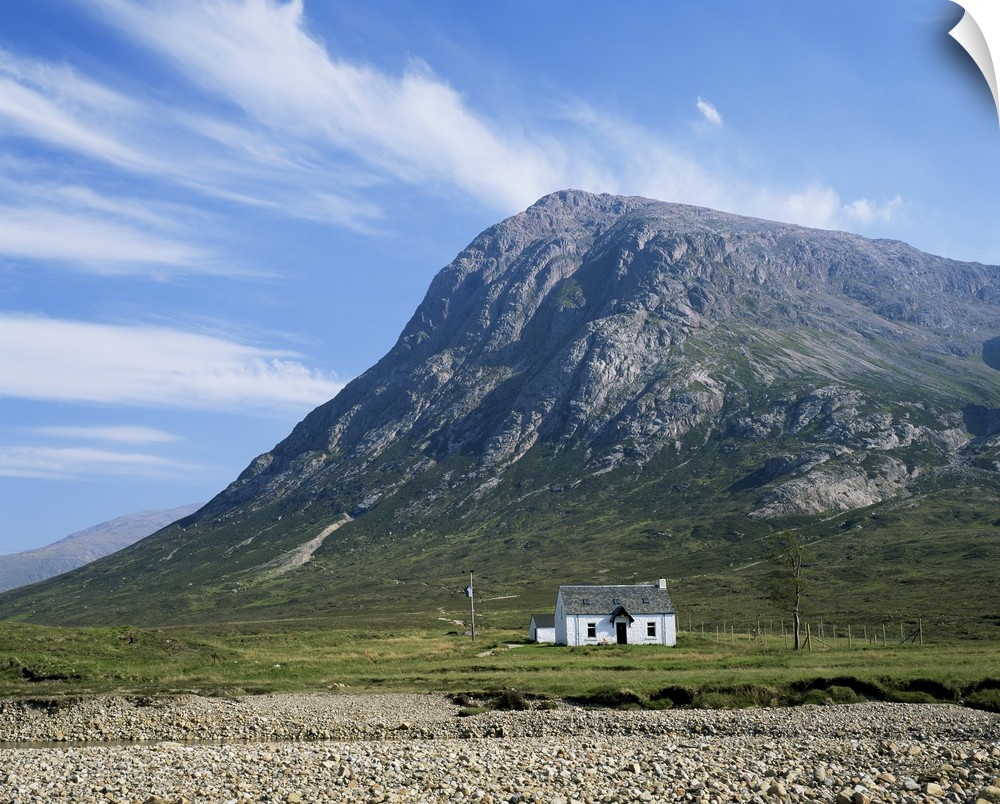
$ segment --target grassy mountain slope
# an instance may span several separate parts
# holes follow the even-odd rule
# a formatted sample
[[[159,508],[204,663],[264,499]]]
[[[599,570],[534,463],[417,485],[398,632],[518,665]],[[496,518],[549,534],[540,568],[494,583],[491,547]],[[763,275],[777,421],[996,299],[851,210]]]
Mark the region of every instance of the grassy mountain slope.
[[[903,244],[777,224],[660,202],[565,192],[487,230],[441,272],[390,354],[306,419],[199,513],[126,550],[59,579],[0,597],[0,616],[54,623],[155,623],[312,617],[346,625],[436,624],[465,618],[467,572],[476,571],[477,611],[485,624],[516,624],[528,610],[551,607],[559,583],[668,579],[683,622],[780,617],[766,599],[768,539],[785,528],[797,528],[813,548],[808,604],[819,617],[877,623],[921,616],[950,634],[996,634],[999,595],[991,581],[1000,544],[1000,411],[1000,269],[928,256]]]

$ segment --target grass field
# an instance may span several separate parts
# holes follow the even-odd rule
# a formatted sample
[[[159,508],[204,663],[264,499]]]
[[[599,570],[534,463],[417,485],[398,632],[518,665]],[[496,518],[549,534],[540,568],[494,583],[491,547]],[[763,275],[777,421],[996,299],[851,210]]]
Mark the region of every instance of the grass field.
[[[432,691],[479,694],[514,689],[523,694],[618,706],[731,706],[853,702],[865,698],[910,702],[949,701],[1000,711],[1000,645],[985,641],[877,646],[856,644],[796,652],[784,648],[781,638],[729,641],[710,635],[681,633],[677,647],[617,646],[570,648],[523,643],[523,633],[504,631],[483,632],[476,638],[428,632],[367,632],[322,629],[315,623],[269,623],[154,629],[118,628],[84,629],[0,623],[0,695],[31,698],[105,693],[234,695],[287,691]]]

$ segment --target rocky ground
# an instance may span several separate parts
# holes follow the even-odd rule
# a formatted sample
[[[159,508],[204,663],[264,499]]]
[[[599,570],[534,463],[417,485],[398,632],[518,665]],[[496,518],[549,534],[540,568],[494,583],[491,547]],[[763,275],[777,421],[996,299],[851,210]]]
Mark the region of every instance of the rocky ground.
[[[458,707],[439,695],[344,695],[280,695],[229,699],[188,696],[166,700],[114,698],[0,703],[0,801],[7,802],[388,802],[755,802],[1000,802],[1000,716],[949,706],[872,704],[730,711],[593,711],[570,707],[458,717]]]

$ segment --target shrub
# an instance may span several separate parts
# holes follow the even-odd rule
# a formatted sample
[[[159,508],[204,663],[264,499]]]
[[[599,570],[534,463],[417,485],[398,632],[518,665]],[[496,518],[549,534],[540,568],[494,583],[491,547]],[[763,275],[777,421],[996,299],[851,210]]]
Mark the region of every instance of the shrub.
[[[1000,689],[992,689],[988,688],[978,690],[967,695],[964,700],[965,704],[970,707],[987,711],[992,712],[1000,713]]]
[[[644,704],[644,699],[632,690],[624,689],[605,689],[596,692],[582,699],[578,699],[580,703],[591,706],[621,709],[632,708],[641,708]]]
[[[801,705],[832,705],[834,702],[824,690],[812,689],[803,694],[797,703]]]
[[[675,685],[663,688],[651,695],[650,698],[651,703],[657,708],[667,708],[673,706],[690,706],[694,703],[695,697],[695,692],[689,688]]]
[[[867,700],[858,694],[850,687],[846,686],[832,685],[827,689],[827,693],[834,704],[844,704],[859,703]]]
[[[515,711],[523,711],[528,710],[530,706],[523,693],[512,689],[503,691],[494,699],[493,706],[496,710]]]

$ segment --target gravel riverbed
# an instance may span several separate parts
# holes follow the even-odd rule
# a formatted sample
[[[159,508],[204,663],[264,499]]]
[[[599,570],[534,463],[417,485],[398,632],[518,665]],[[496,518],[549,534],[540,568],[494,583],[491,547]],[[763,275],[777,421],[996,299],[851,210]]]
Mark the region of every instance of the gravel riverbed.
[[[167,699],[109,697],[50,702],[0,701],[0,802],[242,802],[545,802],[549,804],[580,802],[836,802],[840,804],[875,802],[1000,802],[1000,716],[952,706],[876,704],[727,711],[671,710],[654,712],[587,710],[572,707],[458,717],[458,708],[441,695],[342,694],[278,695],[231,699],[184,696]]]

